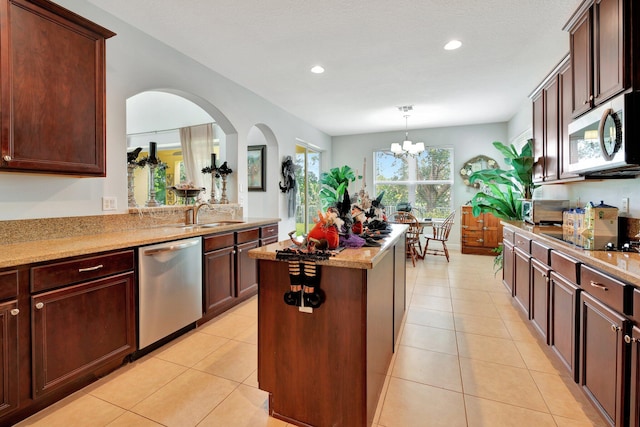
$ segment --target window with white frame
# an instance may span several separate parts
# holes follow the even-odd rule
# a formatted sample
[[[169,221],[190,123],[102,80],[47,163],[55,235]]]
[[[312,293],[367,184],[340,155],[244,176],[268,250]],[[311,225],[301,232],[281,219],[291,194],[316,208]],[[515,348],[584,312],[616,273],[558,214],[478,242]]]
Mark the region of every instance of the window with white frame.
[[[415,217],[424,218],[445,218],[453,209],[452,190],[454,181],[453,166],[453,146],[441,146],[439,147],[427,147],[423,152],[416,156],[397,157],[388,150],[374,151],[374,191],[376,197],[384,190],[382,202],[385,206],[388,215],[393,214],[398,203],[410,202]]]

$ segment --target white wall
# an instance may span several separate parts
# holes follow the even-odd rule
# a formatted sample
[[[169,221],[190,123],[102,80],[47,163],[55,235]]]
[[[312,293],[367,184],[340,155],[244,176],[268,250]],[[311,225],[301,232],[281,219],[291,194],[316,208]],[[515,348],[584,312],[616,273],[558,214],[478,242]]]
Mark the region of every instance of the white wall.
[[[101,196],[117,196],[118,213],[126,212],[127,201],[125,152],[126,147],[125,104],[127,98],[142,91],[158,89],[187,95],[218,121],[221,114],[228,120],[226,132],[237,133],[237,152],[227,153],[226,158],[234,171],[230,184],[232,201],[247,200],[246,183],[246,151],[250,130],[255,124],[264,124],[271,130],[277,142],[277,157],[294,154],[296,138],[312,142],[331,154],[331,138],[253,93],[225,78],[90,4],[81,0],[56,0],[59,4],[118,33],[107,42],[107,178],[79,178],[32,174],[0,173],[0,220],[91,215],[101,215]],[[245,203],[245,215],[261,217],[261,212],[277,212],[284,221],[283,230],[293,229],[294,219],[286,219],[286,211],[281,212],[279,200],[282,195],[263,201],[269,208],[256,213],[248,211]],[[269,186],[277,186],[279,170],[269,169]]]
[[[477,191],[463,184],[460,178],[459,171],[465,162],[478,155],[482,154],[494,158],[501,167],[505,167],[502,155],[492,145],[493,141],[507,142],[507,123],[488,124],[441,128],[409,130],[409,139],[415,142],[422,141],[428,146],[433,145],[452,145],[454,149],[454,176],[453,205],[457,211],[456,220],[449,239],[451,247],[459,247],[460,241],[460,206],[468,202]],[[373,198],[373,150],[389,149],[391,142],[398,142],[404,140],[404,131],[334,137],[331,164],[335,166],[348,165],[362,173],[363,161],[366,156],[367,168],[366,179],[368,192]],[[357,182],[358,188],[352,187],[349,191],[359,190],[360,182]]]

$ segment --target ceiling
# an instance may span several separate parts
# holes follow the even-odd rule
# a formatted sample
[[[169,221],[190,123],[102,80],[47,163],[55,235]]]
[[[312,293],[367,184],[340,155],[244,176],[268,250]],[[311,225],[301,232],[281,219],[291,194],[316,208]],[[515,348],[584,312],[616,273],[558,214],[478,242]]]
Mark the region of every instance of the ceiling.
[[[414,105],[407,122],[410,129],[508,121],[527,101],[527,97],[569,50],[569,35],[561,29],[582,0],[261,0],[86,0],[241,85],[331,136],[398,130],[405,129],[405,117],[397,106]],[[442,47],[451,39],[460,39],[464,45],[459,49],[447,52]],[[319,76],[308,71],[317,63],[327,70]]]

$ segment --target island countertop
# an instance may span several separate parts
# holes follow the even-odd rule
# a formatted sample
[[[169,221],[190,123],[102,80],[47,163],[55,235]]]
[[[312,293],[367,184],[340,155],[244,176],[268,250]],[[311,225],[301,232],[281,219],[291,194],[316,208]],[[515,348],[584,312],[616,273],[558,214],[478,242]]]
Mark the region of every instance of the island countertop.
[[[377,264],[386,250],[394,246],[396,241],[406,232],[409,226],[402,224],[391,224],[391,232],[385,238],[378,240],[381,246],[367,246],[360,248],[345,248],[340,252],[326,260],[316,262],[319,265],[326,265],[330,266],[360,269],[373,269]],[[286,249],[295,246],[290,240],[286,240],[275,243],[250,250],[248,255],[252,258],[266,260],[277,260],[276,256],[278,251]]]
[[[178,224],[172,225],[165,225],[136,229],[130,229],[117,232],[111,232],[82,235],[53,239],[45,239],[34,241],[0,245],[0,268],[11,267],[45,261],[140,246],[197,236],[237,230],[280,222],[278,218],[249,218],[245,217],[241,223],[222,224],[218,226],[209,228],[199,227],[183,227]]]

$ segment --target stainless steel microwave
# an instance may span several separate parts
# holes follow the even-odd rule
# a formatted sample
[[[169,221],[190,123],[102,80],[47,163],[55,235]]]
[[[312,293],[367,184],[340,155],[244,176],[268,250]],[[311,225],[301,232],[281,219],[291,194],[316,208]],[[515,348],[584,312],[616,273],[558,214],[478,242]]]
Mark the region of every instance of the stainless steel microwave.
[[[581,116],[569,124],[569,143],[563,147],[564,170],[582,175],[599,176],[614,176],[636,175],[640,174],[640,145],[638,127],[640,123],[640,93],[629,92],[620,95]]]

